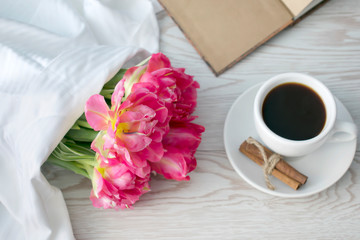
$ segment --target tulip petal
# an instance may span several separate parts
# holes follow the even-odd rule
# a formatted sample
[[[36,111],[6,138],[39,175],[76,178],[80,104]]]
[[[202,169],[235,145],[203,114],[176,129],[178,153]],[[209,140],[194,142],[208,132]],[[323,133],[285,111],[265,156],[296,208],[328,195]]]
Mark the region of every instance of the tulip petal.
[[[127,69],[123,77],[125,79],[127,79],[125,81],[129,80],[134,74],[134,72],[140,67],[136,66],[133,66],[135,67],[129,67],[131,68]]]
[[[162,174],[165,178],[169,179],[173,179],[178,181],[182,181],[183,180],[187,181],[191,178],[190,177],[185,175],[188,173],[187,165],[183,155],[176,149],[174,148],[169,148],[168,147],[167,152],[165,152],[161,160],[157,162],[151,163],[152,169],[158,173],[158,174]]]
[[[128,166],[129,168],[134,169],[136,166],[136,164],[132,161],[131,156],[127,148],[124,147],[116,144],[117,145],[114,145],[115,150],[116,148],[117,156],[120,162],[122,162]]]
[[[148,164],[145,158],[140,158],[142,157],[138,156],[136,152],[130,152],[126,147],[120,146],[116,146],[117,156],[118,159],[127,166],[130,170],[138,175],[138,176],[143,177],[149,173],[150,169],[147,169]],[[138,173],[137,168],[141,168]],[[145,174],[140,174],[143,173]]]
[[[124,95],[125,90],[124,85],[125,78],[123,78],[123,79],[119,81],[115,88],[111,98],[111,102],[112,106],[116,108],[117,109],[120,105],[122,101],[122,99]]]
[[[103,207],[105,209],[111,208],[112,206],[111,202],[112,203],[113,202],[111,198],[109,196],[103,195],[100,197],[95,195],[94,189],[93,191],[92,189],[90,196],[90,200],[91,200],[94,207],[99,208]]]
[[[139,133],[125,133],[121,135],[121,141],[123,142],[125,147],[131,152],[137,152],[142,150],[148,146],[151,143],[152,139],[143,134]]]
[[[102,191],[103,187],[104,184],[102,175],[101,174],[96,167],[95,169],[94,167],[93,173],[92,182],[94,194],[97,198],[98,197],[100,192]]]
[[[141,167],[138,167],[133,170],[134,174],[141,178],[145,178],[145,177],[150,175],[151,169],[150,165],[146,162],[146,166],[139,168]]]
[[[164,150],[163,146],[161,142],[158,142],[152,141],[148,147],[141,151],[136,154],[142,159],[144,159],[151,162],[156,162],[160,161],[164,154]]]
[[[132,92],[132,88],[134,84],[138,83],[142,75],[145,73],[147,66],[145,65],[146,66],[132,67],[127,70],[124,76],[124,79],[126,79],[124,83],[125,93],[125,98],[127,98],[130,94]]]
[[[98,94],[91,96],[86,103],[85,108],[85,114],[87,121],[89,124],[95,131],[106,130],[110,119],[109,112],[109,108],[106,103],[104,97]]]
[[[197,124],[184,122],[183,123],[171,122],[170,126],[170,130],[168,134],[164,137],[163,143],[167,146],[171,146],[186,151],[195,151],[199,145],[201,141],[201,133],[205,130],[203,126]]]
[[[126,166],[122,164],[119,164],[112,167],[108,167],[106,170],[105,174],[105,178],[109,181],[119,189],[121,190],[135,188],[134,183],[135,177],[129,170]]]
[[[156,53],[158,54],[153,54],[149,61],[147,69],[147,72],[151,72],[155,71],[159,69],[166,68],[170,68],[171,66],[171,64],[169,60],[165,55],[161,53]]]
[[[150,120],[155,117],[156,113],[153,109],[145,105],[138,105],[121,114],[118,119],[118,123],[130,122],[139,121],[146,121]]]

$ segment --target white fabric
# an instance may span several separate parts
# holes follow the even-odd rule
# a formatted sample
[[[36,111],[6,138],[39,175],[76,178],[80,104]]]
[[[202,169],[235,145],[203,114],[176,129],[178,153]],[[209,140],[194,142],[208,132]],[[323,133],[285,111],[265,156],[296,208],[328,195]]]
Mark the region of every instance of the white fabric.
[[[61,191],[49,184],[40,171],[40,167],[58,143],[82,112],[87,98],[100,91],[104,83],[112,77],[122,65],[135,57],[144,58],[152,52],[157,52],[159,33],[156,19],[151,2],[143,0],[0,0],[0,7],[0,162],[0,239],[59,239],[64,240],[74,238],[66,206]]]

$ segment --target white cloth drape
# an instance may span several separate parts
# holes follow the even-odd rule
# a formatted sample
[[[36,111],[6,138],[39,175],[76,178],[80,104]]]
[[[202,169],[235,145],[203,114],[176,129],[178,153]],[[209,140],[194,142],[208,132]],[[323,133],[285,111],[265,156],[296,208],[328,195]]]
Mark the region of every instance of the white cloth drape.
[[[0,239],[32,239],[36,240],[47,239],[70,239],[74,238],[66,206],[61,191],[49,184],[40,171],[40,167],[58,143],[82,112],[87,98],[100,91],[104,83],[114,75],[118,69],[130,60],[145,58],[150,53],[158,51],[159,30],[151,1],[142,0],[0,0],[0,164]]]

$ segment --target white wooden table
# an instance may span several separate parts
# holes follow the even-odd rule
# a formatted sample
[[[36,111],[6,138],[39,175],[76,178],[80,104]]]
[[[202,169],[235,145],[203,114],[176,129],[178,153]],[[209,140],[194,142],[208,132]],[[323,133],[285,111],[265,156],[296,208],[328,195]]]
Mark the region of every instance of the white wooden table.
[[[67,204],[76,239],[245,239],[360,239],[360,148],[358,143],[357,152],[349,170],[336,184],[317,194],[303,198],[279,198],[259,191],[248,184],[235,172],[226,156],[223,140],[223,131],[226,114],[237,97],[250,87],[280,73],[287,72],[301,72],[309,74],[323,81],[351,113],[356,123],[360,128],[360,0],[345,0],[341,1],[330,1],[296,25],[284,31],[244,59],[219,77],[215,77],[207,66],[171,19],[164,11],[157,14],[161,30],[161,51],[169,57],[175,67],[185,67],[188,74],[194,75],[201,87],[198,93],[198,107],[196,113],[199,117],[196,121],[207,128],[197,154],[198,168],[190,174],[191,178],[190,182],[180,182],[165,180],[157,176],[151,182],[152,191],[142,196],[136,204],[134,210],[106,210],[94,208],[89,199],[91,184],[87,179],[56,167],[45,169],[45,174],[52,184],[61,188]]]

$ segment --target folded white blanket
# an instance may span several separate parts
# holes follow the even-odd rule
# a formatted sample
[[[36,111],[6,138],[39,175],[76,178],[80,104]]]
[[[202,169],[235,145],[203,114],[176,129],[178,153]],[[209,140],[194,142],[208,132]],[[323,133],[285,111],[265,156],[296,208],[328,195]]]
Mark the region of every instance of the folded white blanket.
[[[104,83],[114,75],[118,69],[131,59],[135,62],[134,57],[145,58],[149,53],[158,51],[159,32],[155,15],[151,2],[144,0],[31,0],[24,1],[16,0],[2,0],[0,8],[0,157],[1,164],[0,173],[0,239],[70,239],[74,238],[66,206],[61,191],[49,184],[40,171],[40,167],[68,130],[84,110],[84,105],[88,97],[100,91]]]

